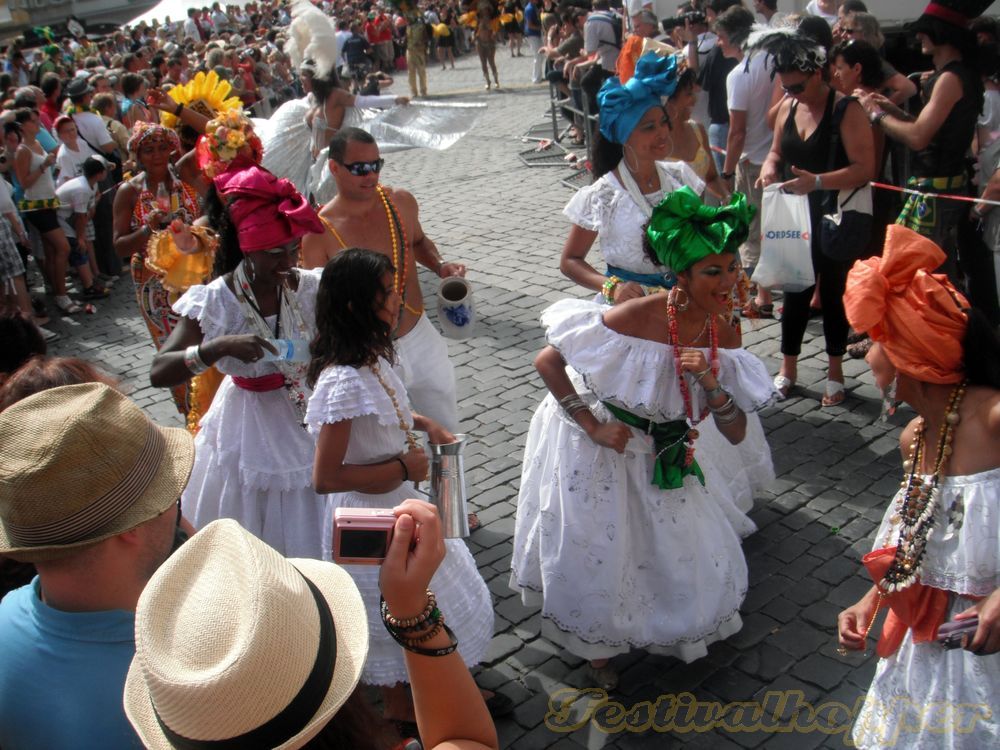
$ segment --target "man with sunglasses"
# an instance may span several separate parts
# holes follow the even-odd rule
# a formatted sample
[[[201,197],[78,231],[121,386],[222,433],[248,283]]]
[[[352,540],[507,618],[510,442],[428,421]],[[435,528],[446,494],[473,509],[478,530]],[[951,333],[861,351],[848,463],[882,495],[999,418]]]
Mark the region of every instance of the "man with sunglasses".
[[[760,257],[760,209],[763,189],[757,185],[761,168],[769,153],[773,134],[767,118],[769,109],[781,96],[781,88],[773,84],[766,62],[766,54],[759,52],[747,57],[744,47],[754,23],[753,13],[741,6],[734,6],[721,13],[716,20],[718,42],[724,56],[737,61],[737,65],[729,72],[726,82],[730,120],[725,159],[721,175],[730,187],[746,195],[749,203],[757,209],[747,240],[740,248],[741,260],[749,277]],[[773,317],[773,304],[769,290],[758,287],[756,296],[749,301],[743,311],[746,317]]]
[[[319,211],[319,216],[327,231],[322,234],[305,235],[302,244],[302,263],[307,268],[319,268],[344,248],[362,247],[388,255],[395,267],[395,282],[403,303],[395,335],[398,359],[397,370],[406,387],[415,410],[430,417],[453,432],[459,431],[454,373],[444,340],[424,314],[424,302],[417,275],[418,262],[441,278],[466,275],[464,264],[444,261],[432,240],[425,235],[420,224],[418,203],[408,191],[379,185],[379,176],[384,164],[374,138],[366,131],[350,127],[339,130],[330,143],[328,164],[337,186],[337,195]]]

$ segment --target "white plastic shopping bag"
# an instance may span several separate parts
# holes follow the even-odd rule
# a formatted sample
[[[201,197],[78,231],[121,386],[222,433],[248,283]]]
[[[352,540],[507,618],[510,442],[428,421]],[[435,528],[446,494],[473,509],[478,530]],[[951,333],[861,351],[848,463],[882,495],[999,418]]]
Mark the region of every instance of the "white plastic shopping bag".
[[[765,288],[794,292],[803,291],[815,283],[811,252],[812,227],[807,196],[783,192],[777,182],[764,189],[761,210],[761,256],[752,276],[752,281]]]

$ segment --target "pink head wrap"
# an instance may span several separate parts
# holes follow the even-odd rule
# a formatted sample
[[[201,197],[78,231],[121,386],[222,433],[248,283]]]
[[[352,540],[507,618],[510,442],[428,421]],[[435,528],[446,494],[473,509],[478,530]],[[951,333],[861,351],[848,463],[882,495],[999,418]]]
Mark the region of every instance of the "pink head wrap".
[[[963,309],[970,305],[945,276],[931,273],[946,260],[945,253],[929,239],[901,225],[889,225],[883,256],[856,262],[848,276],[844,300],[848,320],[855,331],[868,333],[873,341],[878,342],[897,370],[923,382],[941,384],[957,383],[963,379],[963,339],[968,321]]]
[[[279,248],[309,233],[319,234],[323,232],[323,227],[316,215],[315,211],[288,180],[276,178],[272,173],[258,166],[252,166],[245,169],[225,172],[213,180],[216,189],[229,205],[229,215],[237,229],[240,248],[245,253]]]

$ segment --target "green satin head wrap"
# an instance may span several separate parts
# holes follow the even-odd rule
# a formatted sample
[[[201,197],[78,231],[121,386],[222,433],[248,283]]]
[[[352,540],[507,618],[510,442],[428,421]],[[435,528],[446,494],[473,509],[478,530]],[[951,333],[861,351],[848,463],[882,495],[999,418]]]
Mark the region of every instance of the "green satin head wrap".
[[[710,255],[737,251],[739,245],[748,238],[750,223],[757,209],[748,204],[743,193],[733,193],[729,204],[717,207],[705,205],[690,187],[685,186],[670,193],[654,208],[646,233],[648,239],[659,262],[676,273],[686,270],[700,260]]]

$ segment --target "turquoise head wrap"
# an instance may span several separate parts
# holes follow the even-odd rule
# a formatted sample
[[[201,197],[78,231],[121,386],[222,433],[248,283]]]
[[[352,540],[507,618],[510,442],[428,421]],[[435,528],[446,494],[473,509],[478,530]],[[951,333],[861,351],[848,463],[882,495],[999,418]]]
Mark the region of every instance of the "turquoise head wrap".
[[[634,76],[623,85],[616,76],[604,82],[597,97],[600,108],[600,132],[607,140],[623,145],[640,120],[651,107],[662,105],[662,97],[672,95],[676,89],[678,77],[676,58],[672,55],[663,58],[654,52],[648,52],[637,61]]]
[[[747,203],[745,194],[734,192],[729,204],[717,207],[705,205],[690,187],[685,186],[670,193],[654,208],[646,233],[648,239],[659,262],[676,273],[682,272],[709,255],[727,252],[737,252],[739,245],[748,238],[750,223],[757,209]]]

